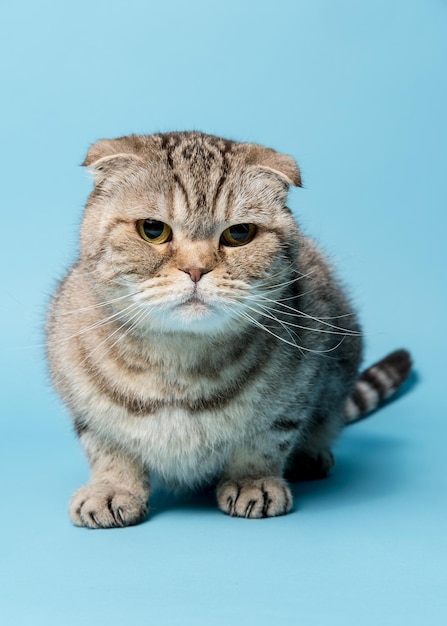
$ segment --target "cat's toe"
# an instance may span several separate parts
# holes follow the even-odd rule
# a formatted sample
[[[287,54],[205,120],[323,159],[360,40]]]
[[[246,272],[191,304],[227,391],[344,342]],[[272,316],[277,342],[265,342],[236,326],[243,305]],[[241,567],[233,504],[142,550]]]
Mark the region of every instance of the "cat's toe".
[[[278,516],[285,514],[291,510],[293,501],[289,487],[285,481],[274,476],[262,479],[248,479],[241,481],[225,480],[217,487],[217,500],[219,508],[225,513],[231,516],[255,519]]]
[[[127,490],[121,489],[104,483],[88,485],[80,488],[74,495],[70,503],[69,514],[72,521],[75,525],[94,529],[123,527],[139,523],[147,513],[147,503]]]

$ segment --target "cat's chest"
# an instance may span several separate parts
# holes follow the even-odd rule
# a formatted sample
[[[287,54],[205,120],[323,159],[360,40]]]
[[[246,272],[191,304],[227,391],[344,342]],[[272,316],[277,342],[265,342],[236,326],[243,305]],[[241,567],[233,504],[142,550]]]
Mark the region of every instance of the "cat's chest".
[[[110,358],[103,361],[96,378],[100,380],[101,391],[116,404],[125,409],[130,416],[178,415],[175,422],[181,431],[180,425],[188,427],[194,422],[190,415],[210,414],[221,416],[223,423],[233,422],[230,416],[239,413],[242,405],[245,413],[255,406],[265,394],[274,373],[278,368],[271,365],[274,358],[272,350],[267,360],[254,351],[240,354],[234,359],[231,354],[217,357],[209,351],[194,359],[190,352],[179,350],[168,359],[149,358],[147,362],[141,360],[132,362],[122,359]]]
[[[178,362],[152,364],[130,363],[117,359],[103,361],[94,381],[91,405],[85,412],[92,416],[96,431],[143,461],[146,466],[162,475],[169,482],[193,482],[219,472],[235,448],[248,442],[257,431],[266,429],[277,412],[284,410],[275,399],[283,386],[290,383],[282,370],[281,376],[272,373],[279,368],[272,366],[273,352],[265,359],[255,358],[245,352],[236,359],[223,359],[218,369],[212,358],[199,362],[186,361],[187,355],[178,353]]]
[[[175,405],[158,407],[152,414],[132,414],[123,407],[115,406],[97,416],[97,425],[104,434],[143,462],[150,470],[155,472],[172,485],[188,484],[192,486],[207,477],[211,478],[221,470],[234,448],[244,442],[251,428],[252,418],[247,404],[243,403],[226,408],[192,411]]]

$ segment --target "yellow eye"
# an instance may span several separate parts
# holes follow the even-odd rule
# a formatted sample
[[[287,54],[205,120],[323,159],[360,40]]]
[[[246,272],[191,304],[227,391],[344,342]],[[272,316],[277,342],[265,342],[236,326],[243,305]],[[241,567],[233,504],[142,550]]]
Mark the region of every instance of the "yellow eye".
[[[162,244],[172,240],[172,230],[169,225],[157,220],[149,219],[145,219],[143,220],[138,220],[136,224],[138,232],[143,239],[153,244]]]
[[[222,245],[234,247],[245,245],[252,241],[252,240],[256,234],[256,226],[253,224],[245,223],[243,224],[236,224],[226,229],[221,235],[220,242]]]

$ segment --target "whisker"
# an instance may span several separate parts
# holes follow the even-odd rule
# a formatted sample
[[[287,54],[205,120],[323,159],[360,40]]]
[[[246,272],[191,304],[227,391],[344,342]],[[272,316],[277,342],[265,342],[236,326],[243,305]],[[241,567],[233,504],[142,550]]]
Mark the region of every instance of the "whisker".
[[[97,303],[98,304],[91,305],[68,311],[64,311],[58,314],[61,316],[65,316],[74,314],[84,312],[95,309],[105,307],[116,302],[126,299],[131,298],[143,292],[140,290],[128,294]]]
[[[22,346],[16,346],[15,349],[20,350],[39,349],[47,347],[50,342],[53,345],[58,345],[63,344],[78,336],[100,327],[115,319],[120,319],[125,312],[132,309],[132,307],[137,305],[139,303],[132,303],[132,304],[110,316],[95,322],[89,326],[85,327],[73,334],[56,341],[46,342]],[[78,312],[82,312],[102,307],[113,301],[107,301],[97,304],[67,312],[58,313],[59,318],[60,317]],[[137,292],[134,294],[129,294],[128,296],[124,296],[123,299],[135,295],[141,292]],[[115,300],[119,300],[122,298],[118,298]]]
[[[283,288],[304,279],[310,276],[312,272],[307,273],[309,274],[301,274],[294,278],[279,284],[271,285],[264,287],[261,285],[260,291],[262,291],[262,293],[275,291]]]
[[[85,363],[89,359],[90,359],[95,352],[103,345],[115,334],[124,327],[129,320],[126,321],[117,329],[107,337],[99,344],[92,350],[82,359],[81,363]],[[104,357],[107,351],[111,350],[116,343],[123,337],[128,333],[126,332],[121,335],[117,340],[97,357],[95,360],[97,363],[100,358]],[[143,315],[147,312],[139,310],[129,319],[131,320],[135,319],[139,313]],[[62,379],[62,371],[54,375],[55,381]],[[128,332],[135,326],[131,323],[131,327]],[[135,305],[136,308],[140,309],[139,305]],[[140,318],[136,321],[138,322]]]
[[[100,347],[109,342],[110,339],[130,323],[129,328],[116,339],[113,344],[107,347],[106,351],[103,351],[99,358],[103,358],[107,352],[111,350],[117,343],[129,334],[148,313],[148,311],[139,306],[138,306],[135,314],[128,319],[121,325],[111,333],[92,350],[86,356],[83,360],[83,362],[91,359],[93,355]]]
[[[263,300],[277,304],[283,308],[293,312],[294,317],[301,317],[312,320],[327,326],[335,330],[343,332],[351,333],[355,336],[361,336],[361,333],[358,331],[343,329],[343,328],[326,321],[328,319],[338,319],[344,317],[352,316],[354,314],[348,313],[350,314],[336,316],[332,317],[316,317],[278,301],[272,300],[259,295],[258,297]],[[286,314],[286,311],[283,312]]]
[[[300,339],[299,335],[297,335],[297,333],[290,328],[289,328],[287,324],[282,322],[281,320],[277,319],[276,321],[279,323],[292,340],[294,340],[294,337],[298,337],[296,338]],[[259,314],[263,315],[262,312],[259,312]]]
[[[284,302],[297,299],[297,298],[301,298],[314,292],[318,288],[314,287],[313,288],[308,290],[304,292],[301,292],[297,294],[293,294],[289,296],[281,298],[268,298],[267,296],[263,296],[263,299],[276,303],[279,302]],[[256,299],[256,296],[253,298]],[[259,296],[261,295],[260,293]]]
[[[296,261],[292,261],[282,268],[277,272],[274,273],[267,276],[263,279],[262,280],[266,281],[270,281],[271,279],[286,273],[294,272],[298,272],[300,271],[293,267],[295,265]]]
[[[106,318],[100,320],[76,332],[71,335],[52,343],[55,344],[62,344],[67,342],[74,338],[101,327],[105,325],[113,320],[117,318],[120,319],[125,312],[130,310],[139,306],[139,304],[134,302],[134,303],[114,314]]]
[[[235,310],[234,313],[246,319],[251,323],[256,326],[265,331],[279,340],[293,347],[303,351],[320,355],[325,354],[332,352],[338,348],[342,344],[346,337],[344,335],[335,347],[324,350],[318,350],[307,348],[294,342],[292,342],[277,334],[272,331],[267,327],[260,322],[244,311],[239,311]]]
[[[275,321],[283,325],[319,333],[339,335],[352,336],[358,336],[354,331],[350,331],[346,329],[334,330],[330,330],[314,328],[293,323],[289,321],[285,320],[280,320],[272,314],[274,310],[267,307],[258,303],[258,306],[270,312],[268,313],[258,310],[253,307],[246,305],[252,311]]]
[[[98,275],[103,282],[105,281],[109,284],[115,284],[121,287],[128,287],[130,284],[133,288],[136,286],[134,281],[125,280],[123,272],[120,272],[116,270],[111,260],[110,262],[114,271],[113,275],[105,275],[103,268],[95,268],[91,270],[83,269],[82,273],[86,276]]]

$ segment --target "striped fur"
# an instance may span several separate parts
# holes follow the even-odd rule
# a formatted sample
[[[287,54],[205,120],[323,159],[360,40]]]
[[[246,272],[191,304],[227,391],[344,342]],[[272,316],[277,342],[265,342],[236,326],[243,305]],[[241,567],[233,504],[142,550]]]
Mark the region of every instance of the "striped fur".
[[[76,432],[91,466],[91,481],[74,494],[69,511],[74,524],[98,529],[136,524],[146,516],[151,476],[157,476],[168,486],[185,489],[215,482],[218,507],[231,516],[254,518],[286,514],[292,507],[292,495],[285,479],[327,475],[334,462],[329,448],[344,424],[372,409],[395,390],[408,372],[409,361],[404,352],[395,353],[358,377],[362,351],[361,332],[355,311],[324,256],[300,231],[286,203],[288,186],[301,184],[300,170],[292,158],[258,145],[237,143],[196,132],[124,137],[95,143],[84,161],[94,175],[95,186],[85,209],[81,230],[79,258],[59,286],[50,307],[47,328],[47,349],[53,383],[70,411]],[[159,245],[143,238],[138,225],[146,219],[167,224],[172,235]],[[228,246],[223,234],[230,226],[252,224],[252,239],[239,246]]]
[[[357,421],[376,409],[396,392],[408,377],[411,369],[411,357],[405,349],[395,351],[362,372],[357,381],[353,391],[345,403],[344,418],[346,424]]]

